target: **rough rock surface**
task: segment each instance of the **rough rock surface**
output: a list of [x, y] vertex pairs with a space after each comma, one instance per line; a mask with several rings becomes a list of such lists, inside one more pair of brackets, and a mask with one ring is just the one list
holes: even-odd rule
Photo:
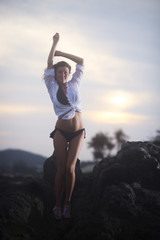
[[128, 142], [122, 146], [122, 148], [115, 157], [104, 159], [95, 166], [91, 174], [86, 175], [82, 174], [80, 167], [80, 161], [78, 161], [76, 168], [76, 183], [72, 199], [72, 218], [69, 220], [55, 220], [52, 213], [52, 209], [55, 203], [54, 186], [54, 182], [56, 170], [56, 161], [54, 153], [44, 164], [44, 179], [30, 179], [17, 183], [0, 181], [1, 188], [0, 215], [0, 230], [1, 232], [0, 239], [5, 240], [27, 240], [31, 239], [46, 240], [79, 240], [83, 239], [112, 240], [156, 240], [160, 239], [160, 171], [159, 167], [160, 159], [160, 147], [150, 142]]
[[37, 179], [27, 178], [28, 179], [14, 178], [15, 179], [5, 178], [1, 177], [0, 182], [0, 240], [13, 240], [34, 239], [36, 240], [41, 239], [42, 232], [40, 226], [42, 226], [43, 220], [43, 207], [42, 190], [43, 182], [41, 179]]

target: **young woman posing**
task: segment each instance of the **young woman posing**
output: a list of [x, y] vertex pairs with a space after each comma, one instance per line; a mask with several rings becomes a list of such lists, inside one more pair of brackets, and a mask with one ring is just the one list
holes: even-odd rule
[[[66, 53], [60, 51], [56, 51], [56, 47], [59, 40], [59, 35], [57, 32], [53, 37], [53, 43], [49, 54], [48, 61], [48, 65], [45, 71], [45, 83], [48, 89], [49, 94], [52, 101], [55, 113], [58, 117], [55, 127], [54, 131], [49, 135], [53, 140], [57, 163], [57, 172], [56, 174], [55, 185], [56, 203], [53, 209], [54, 214], [56, 219], [60, 219], [62, 215], [66, 218], [70, 218], [71, 198], [75, 183], [75, 168], [78, 156], [80, 152], [83, 142], [85, 135], [85, 130], [83, 125], [81, 113], [80, 96], [79, 88], [81, 80], [83, 73], [83, 59], [79, 57]], [[60, 56], [71, 60], [76, 63], [76, 70], [69, 82], [68, 79], [70, 74], [71, 68], [69, 64], [63, 61], [57, 63], [53, 65], [54, 56]], [[64, 185], [64, 179], [65, 181], [66, 191], [65, 201], [63, 211], [62, 213], [61, 209], [61, 202], [63, 193]]]

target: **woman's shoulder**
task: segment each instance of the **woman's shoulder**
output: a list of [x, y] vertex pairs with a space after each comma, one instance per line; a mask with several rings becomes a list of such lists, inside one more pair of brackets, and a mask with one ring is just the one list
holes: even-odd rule
[[53, 68], [46, 68], [44, 71], [45, 75], [48, 76], [46, 75], [51, 75], [55, 76], [55, 69]]
[[45, 83], [48, 89], [54, 88], [57, 84], [57, 81], [55, 79], [55, 72], [54, 68], [46, 68], [44, 71], [44, 77]]

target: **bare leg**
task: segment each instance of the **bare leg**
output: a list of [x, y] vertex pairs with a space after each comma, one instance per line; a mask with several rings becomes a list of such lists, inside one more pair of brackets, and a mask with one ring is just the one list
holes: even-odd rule
[[56, 202], [56, 206], [60, 207], [61, 206], [61, 202], [63, 191], [64, 184], [65, 170], [66, 166], [67, 148], [67, 143], [65, 139], [59, 131], [57, 130], [54, 136], [54, 146], [56, 155], [57, 163], [57, 171], [55, 181], [55, 186]]
[[82, 132], [82, 133], [73, 139], [72, 140], [69, 145], [69, 147], [66, 164], [66, 195], [65, 202], [70, 202], [75, 183], [75, 168], [78, 156], [80, 152], [84, 139], [84, 132]]

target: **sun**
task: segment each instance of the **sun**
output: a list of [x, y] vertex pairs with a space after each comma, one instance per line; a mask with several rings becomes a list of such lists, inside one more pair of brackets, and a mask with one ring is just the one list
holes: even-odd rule
[[93, 121], [97, 123], [116, 124], [138, 124], [143, 121], [148, 119], [150, 118], [146, 115], [138, 114], [134, 113], [133, 109], [138, 103], [139, 105], [139, 98], [133, 93], [128, 91], [120, 90], [111, 91], [107, 93], [100, 98], [101, 100], [101, 108], [96, 108], [85, 112], [85, 117], [91, 121]]
[[105, 100], [105, 101], [109, 103], [111, 108], [115, 110], [118, 109], [124, 109], [122, 110], [126, 109], [132, 105], [133, 105], [134, 101], [132, 100], [134, 99], [132, 94], [128, 92], [124, 91], [113, 91], [115, 92], [110, 92]]
[[126, 96], [120, 95], [116, 96], [113, 96], [113, 98], [111, 98], [111, 102], [115, 105], [121, 105], [119, 106], [126, 105], [127, 104], [127, 100]]

